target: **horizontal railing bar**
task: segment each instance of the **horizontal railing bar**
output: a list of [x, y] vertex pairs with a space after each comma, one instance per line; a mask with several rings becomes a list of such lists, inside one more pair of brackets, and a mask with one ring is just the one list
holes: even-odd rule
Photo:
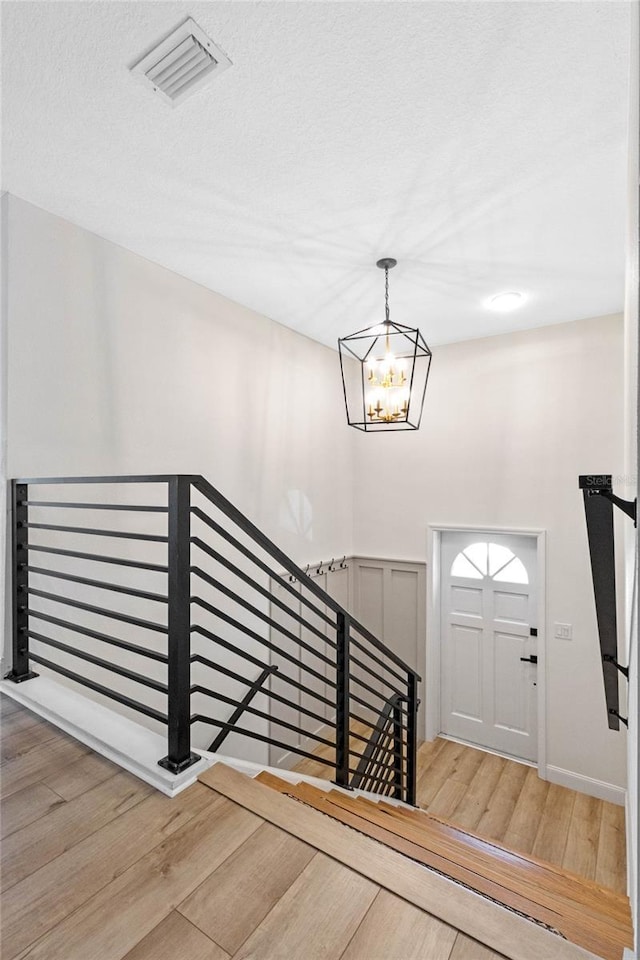
[[[350, 712], [349, 717], [356, 720], [366, 726], [373, 731], [377, 731], [382, 734], [386, 734], [392, 726], [392, 721], [390, 717], [386, 718], [387, 722], [386, 727], [375, 722], [367, 721], [356, 713]], [[403, 731], [407, 728], [403, 727]]]
[[[295, 564], [210, 483], [201, 475], [180, 475], [186, 477], [201, 494], [218, 508], [248, 535], [324, 604], [336, 613], [348, 615], [348, 612], [310, 578], [306, 577], [303, 570]], [[17, 478], [15, 483], [34, 485], [100, 483], [133, 483], [168, 482], [178, 475], [142, 475], [144, 476], [98, 477]], [[399, 657], [354, 618], [351, 618], [352, 627], [373, 646], [399, 667], [420, 680], [420, 676]], [[113, 532], [99, 533], [95, 531], [87, 531], [99, 535], [115, 536]], [[142, 535], [134, 535], [133, 539], [140, 539]], [[163, 538], [162, 542], [167, 542], [168, 538]]]
[[28, 656], [29, 660], [40, 664], [72, 680], [114, 700], [162, 723], [167, 723], [167, 717], [158, 711], [110, 689], [57, 664], [29, 651]]
[[29, 637], [53, 647], [87, 662], [108, 670], [113, 673], [166, 694], [168, 690], [167, 685], [125, 668], [96, 656], [77, 649], [67, 644], [34, 631], [30, 630], [26, 632]]
[[[191, 633], [196, 632], [206, 638], [259, 667], [265, 667], [264, 662], [253, 656], [245, 651], [238, 648], [237, 646], [213, 633], [200, 625], [191, 625]], [[307, 687], [279, 670], [277, 679], [285, 681], [299, 690], [309, 695], [331, 707], [336, 706], [333, 702], [320, 694], [312, 691]], [[288, 661], [298, 665], [298, 661], [291, 657], [285, 657]]]
[[[350, 679], [352, 684], [356, 684], [375, 696], [385, 704], [391, 694], [386, 694], [375, 689], [352, 672], [350, 672]], [[392, 687], [391, 688], [392, 694], [396, 694], [401, 695], [399, 691]]]
[[[319, 618], [325, 620], [329, 625], [334, 625], [333, 619], [320, 610], [306, 597], [298, 590], [261, 560], [227, 530], [194, 505], [191, 509], [192, 514], [198, 518], [217, 533], [244, 556], [250, 560], [272, 579], [312, 610]], [[199, 547], [203, 541], [194, 537], [191, 542], [198, 542]]]
[[74, 527], [61, 525], [27, 522], [22, 525], [28, 528], [71, 533], [136, 540], [163, 543], [168, 543], [168, 537], [160, 535], [115, 531], [94, 528]]
[[[336, 684], [314, 669], [286, 652], [268, 640], [222, 611], [200, 598], [193, 596], [191, 601], [237, 629], [242, 633], [251, 637], [277, 654], [295, 664], [301, 669], [325, 683], [335, 688]], [[301, 647], [306, 648], [300, 641], [296, 641]]]
[[370, 737], [366, 737], [358, 733], [351, 729], [349, 731], [349, 739], [355, 739], [364, 743], [367, 744], [369, 743]]
[[[328, 721], [322, 716], [306, 708], [292, 702], [285, 697], [266, 687], [262, 687], [261, 692], [263, 695], [277, 701], [298, 712], [302, 713], [327, 725], [335, 727], [335, 723]], [[226, 675], [235, 680], [245, 684], [250, 683], [247, 679], [225, 667], [215, 663], [200, 655], [196, 654], [191, 656], [191, 663], [198, 662]], [[269, 669], [281, 679], [287, 676], [281, 674], [277, 668], [264, 664], [264, 670]]]
[[387, 780], [396, 773], [402, 773], [402, 759], [399, 765], [391, 760], [392, 754], [390, 743], [394, 742], [392, 732], [386, 739], [386, 744], [379, 743], [378, 748], [373, 755], [373, 762], [369, 763], [365, 768], [366, 775], [373, 777], [379, 776]]
[[[394, 796], [399, 785], [402, 792], [402, 797], [398, 798], [403, 800], [406, 796], [406, 786], [404, 780], [402, 784], [398, 784], [395, 779], [395, 777], [390, 775], [386, 780], [380, 781], [378, 786], [374, 783], [370, 786], [372, 787], [371, 792], [375, 792], [378, 796]], [[363, 787], [358, 788], [363, 790]]]
[[[352, 730], [349, 733], [349, 739], [354, 740], [359, 740], [360, 742], [365, 744], [365, 753], [366, 751], [366, 745], [370, 742], [370, 738], [364, 737]], [[406, 741], [404, 737], [402, 739], [402, 756], [404, 756], [406, 749]], [[397, 756], [401, 755], [399, 751], [394, 748], [393, 750], [389, 750], [389, 752]], [[356, 749], [355, 755], [359, 757], [364, 756], [364, 753], [358, 753]]]
[[51, 507], [73, 509], [83, 509], [102, 510], [125, 511], [163, 513], [168, 513], [168, 506], [110, 504], [92, 503], [85, 503], [57, 501], [24, 500], [18, 504], [22, 506], [47, 507]]
[[34, 609], [28, 608], [26, 612], [33, 617], [69, 629], [73, 631], [104, 642], [159, 662], [168, 663], [167, 655], [140, 646], [91, 629], [87, 627], [64, 620]]
[[[379, 755], [374, 755], [372, 762], [368, 771], [363, 772], [362, 777], [363, 780], [369, 780], [372, 782], [386, 782], [387, 779], [397, 773], [404, 776], [404, 770], [401, 765], [396, 764], [392, 762], [384, 762], [383, 758]], [[351, 786], [355, 786], [352, 780]]]
[[[404, 737], [401, 741], [399, 751], [396, 745], [396, 733], [395, 714], [401, 703], [406, 697], [397, 693], [387, 699], [375, 722], [366, 721], [356, 714], [350, 713], [350, 717], [364, 724], [366, 728], [372, 730], [363, 752], [359, 754], [349, 751], [353, 756], [359, 756], [359, 763], [352, 780], [352, 786], [363, 788], [366, 783], [373, 782], [374, 776], [389, 766], [389, 759], [392, 759], [392, 775], [401, 771], [404, 760], [405, 746]], [[395, 759], [399, 759], [400, 767], [395, 763]]]
[[[376, 678], [376, 679], [396, 693], [401, 693], [393, 683], [391, 679], [386, 679], [377, 672], [375, 668], [364, 662], [351, 653], [350, 662], [357, 665], [372, 677]], [[399, 685], [404, 689], [408, 688], [406, 679], [405, 681], [399, 681]], [[395, 680], [397, 678], [394, 673]], [[354, 675], [352, 670], [352, 676]]]
[[406, 779], [405, 771], [399, 766], [389, 763], [383, 765], [376, 760], [373, 765], [376, 769], [363, 773], [360, 778], [354, 775], [351, 779], [350, 784], [353, 787], [359, 789], [367, 789], [367, 784], [383, 784], [390, 781], [395, 781], [396, 777]]
[[168, 603], [168, 598], [160, 594], [141, 590], [107, 582], [101, 581], [30, 565], [25, 568], [31, 572], [46, 576], [73, 582], [114, 592], [142, 599], [165, 603]]
[[274, 620], [240, 595], [213, 578], [197, 567], [191, 567], [191, 571], [206, 583], [245, 609], [250, 614], [261, 620], [274, 630], [284, 636], [328, 665], [334, 666], [334, 661], [325, 655], [316, 650], [285, 627], [279, 624]]
[[[270, 591], [255, 581], [247, 574], [221, 554], [197, 538], [192, 538], [192, 542], [235, 575], [237, 576], [267, 599], [281, 609], [294, 620], [303, 625], [311, 632], [318, 636], [322, 641], [334, 647], [338, 646], [321, 631], [291, 609]], [[201, 569], [192, 566], [192, 572]]]
[[408, 679], [399, 675], [380, 658], [369, 650], [359, 640], [352, 636], [350, 636], [350, 640], [351, 644], [358, 648], [367, 656], [388, 672], [392, 676], [400, 682], [405, 687]]
[[326, 606], [334, 612], [349, 616], [352, 626], [377, 649], [404, 671], [413, 675], [420, 679], [416, 672], [353, 617], [312, 579], [306, 576], [303, 570], [299, 567], [228, 500], [201, 475], [192, 481], [195, 488], [214, 504], [286, 570], [298, 580]]
[[[335, 743], [316, 734], [312, 734], [295, 725], [281, 719], [277, 719], [273, 717], [267, 712], [261, 710], [250, 704], [245, 704], [243, 708], [245, 712], [266, 720], [272, 724], [304, 735], [323, 745], [335, 748]], [[210, 689], [199, 684], [191, 685], [191, 694], [200, 693], [219, 701], [235, 707], [240, 704], [232, 698]]]
[[[371, 676], [377, 679], [396, 692], [398, 692], [391, 682], [384, 679], [380, 675], [375, 669], [362, 661], [351, 653], [350, 658], [350, 663], [355, 664]], [[352, 670], [351, 676], [355, 676]], [[406, 687], [406, 684], [402, 685]]]
[[[351, 695], [353, 699], [363, 706], [377, 714], [378, 716], [382, 715], [384, 708], [381, 708], [378, 704], [375, 705], [361, 698], [360, 698], [351, 691], [350, 695]], [[403, 716], [403, 729], [407, 724], [408, 712], [400, 703], [398, 706], [398, 712]]]
[[[229, 727], [229, 732], [234, 732], [247, 737], [258, 740], [305, 757], [330, 767], [335, 767], [334, 762], [290, 744], [275, 739], [270, 736], [257, 733], [234, 725], [233, 727]], [[228, 726], [226, 722], [195, 713], [191, 718], [191, 723], [201, 722], [210, 725], [222, 727]], [[307, 731], [299, 730], [304, 736], [308, 736]]]
[[[365, 774], [360, 782], [372, 785], [375, 784], [385, 785], [391, 782], [389, 778], [397, 771], [392, 767], [388, 767], [388, 777], [385, 778], [376, 776], [369, 774]], [[349, 769], [349, 773], [357, 774], [357, 770], [350, 767]], [[367, 789], [367, 787], [360, 785], [356, 787], [356, 784], [351, 784], [358, 789]]]
[[[405, 755], [403, 751], [389, 748], [385, 748], [381, 750], [381, 756], [392, 758], [397, 758], [403, 761]], [[365, 758], [365, 753], [358, 753], [357, 751], [349, 750], [349, 755], [361, 759]]]
[[35, 544], [27, 544], [25, 549], [29, 551], [41, 552], [75, 558], [124, 566], [164, 573], [168, 573], [168, 566], [145, 562], [75, 551], [66, 549], [49, 547]]
[[375, 706], [366, 701], [357, 695], [351, 690], [350, 693], [350, 698], [366, 708], [371, 710], [379, 715], [381, 712], [379, 706]]
[[134, 617], [111, 610], [93, 605], [56, 594], [34, 588], [29, 588], [29, 594], [33, 596], [37, 596], [94, 613], [106, 617], [165, 634], [169, 631], [166, 626], [142, 619]]
[[115, 484], [138, 483], [166, 483], [177, 477], [184, 477], [194, 483], [199, 479], [199, 475], [131, 475], [127, 476], [72, 477], [26, 478], [16, 478], [16, 484], [41, 485], [86, 484]]

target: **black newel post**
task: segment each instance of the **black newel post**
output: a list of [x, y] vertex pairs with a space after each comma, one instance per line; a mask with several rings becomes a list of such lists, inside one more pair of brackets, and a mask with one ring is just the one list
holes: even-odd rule
[[414, 806], [416, 805], [417, 763], [417, 717], [419, 703], [417, 693], [418, 680], [415, 673], [411, 672], [408, 675], [408, 705], [407, 728], [407, 767], [406, 802]]
[[350, 670], [349, 657], [349, 636], [350, 624], [348, 616], [342, 613], [337, 613], [337, 671], [336, 712], [336, 784], [342, 787], [349, 787], [349, 674]]
[[173, 773], [177, 774], [201, 758], [190, 751], [190, 727], [190, 561], [190, 499], [191, 483], [188, 477], [174, 476], [168, 482], [168, 696], [168, 755], [158, 763]]
[[17, 683], [36, 677], [36, 673], [29, 670], [28, 603], [28, 557], [26, 548], [28, 537], [28, 508], [26, 504], [28, 497], [28, 485], [11, 480], [12, 511], [12, 669], [5, 677]]

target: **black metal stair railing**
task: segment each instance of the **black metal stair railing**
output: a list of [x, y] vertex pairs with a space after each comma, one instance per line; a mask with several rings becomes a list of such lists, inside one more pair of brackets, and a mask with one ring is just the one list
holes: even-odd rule
[[[156, 476], [24, 479], [12, 481], [13, 531], [13, 667], [7, 678], [19, 683], [35, 677], [34, 665], [46, 668], [167, 728], [168, 754], [158, 762], [176, 774], [200, 758], [194, 749], [237, 751], [239, 737], [318, 764], [341, 787], [357, 786], [415, 803], [418, 675], [304, 572], [206, 480], [200, 476], [162, 475]], [[69, 485], [83, 489], [80, 499], [54, 499], [56, 489]], [[80, 526], [79, 515], [90, 520]]]

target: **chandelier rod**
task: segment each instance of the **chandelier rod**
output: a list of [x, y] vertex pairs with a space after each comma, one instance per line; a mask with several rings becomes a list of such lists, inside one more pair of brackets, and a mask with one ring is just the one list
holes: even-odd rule
[[389, 294], [389, 268], [385, 264], [385, 321], [388, 325], [390, 322]]

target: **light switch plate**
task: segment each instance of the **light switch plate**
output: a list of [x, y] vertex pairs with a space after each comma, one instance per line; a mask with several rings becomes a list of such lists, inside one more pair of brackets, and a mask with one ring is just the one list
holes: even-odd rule
[[559, 639], [568, 640], [572, 640], [572, 624], [560, 623], [556, 622], [554, 625], [554, 636]]

